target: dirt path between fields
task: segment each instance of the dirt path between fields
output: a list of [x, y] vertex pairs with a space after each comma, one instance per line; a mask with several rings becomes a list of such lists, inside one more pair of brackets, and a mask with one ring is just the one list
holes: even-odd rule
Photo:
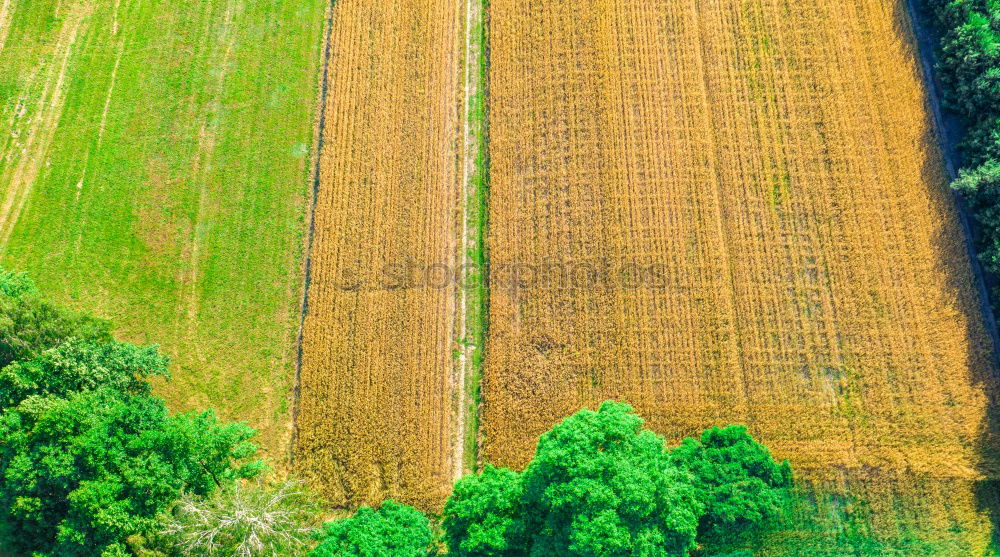
[[1, 54], [5, 46], [7, 37], [11, 26], [11, 19], [12, 13], [11, 6], [12, 0], [3, 0], [2, 4], [0, 4], [0, 52]]
[[[462, 123], [463, 158], [462, 165], [463, 171], [461, 193], [463, 202], [461, 240], [457, 260], [460, 265], [468, 265], [476, 263], [470, 257], [481, 224], [477, 213], [470, 209], [477, 197], [476, 184], [473, 179], [480, 143], [470, 122], [472, 107], [480, 93], [481, 71], [479, 64], [480, 49], [473, 24], [482, 18], [482, 0], [466, 0], [464, 95]], [[456, 481], [469, 471], [465, 453], [468, 431], [470, 407], [468, 387], [469, 379], [475, 371], [473, 355], [476, 347], [469, 339], [475, 338], [469, 329], [468, 317], [471, 305], [479, 300], [473, 298], [475, 290], [456, 284], [456, 294], [458, 298], [456, 321], [456, 336], [463, 338], [465, 342], [459, 342], [456, 369], [453, 388], [457, 395], [457, 422], [453, 440], [452, 458], [453, 462], [453, 476]]]

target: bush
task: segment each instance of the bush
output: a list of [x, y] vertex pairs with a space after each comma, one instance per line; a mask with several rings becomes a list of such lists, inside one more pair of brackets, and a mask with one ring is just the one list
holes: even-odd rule
[[432, 539], [432, 534], [428, 518], [415, 509], [386, 500], [378, 511], [368, 507], [362, 507], [350, 518], [325, 524], [317, 537], [320, 541], [318, 547], [311, 553], [311, 557], [423, 557], [427, 555]]

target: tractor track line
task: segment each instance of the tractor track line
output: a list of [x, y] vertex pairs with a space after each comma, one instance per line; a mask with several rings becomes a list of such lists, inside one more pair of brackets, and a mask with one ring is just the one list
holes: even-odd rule
[[308, 313], [311, 278], [312, 250], [314, 238], [315, 218], [315, 211], [320, 185], [320, 163], [324, 142], [327, 103], [329, 90], [328, 81], [332, 47], [331, 43], [334, 9], [337, 0], [330, 0], [328, 5], [323, 36], [323, 60], [320, 85], [319, 106], [315, 148], [313, 155], [312, 190], [308, 208], [309, 219], [308, 237], [305, 250], [304, 279], [300, 315], [300, 321], [296, 344], [296, 360], [293, 393], [292, 424], [292, 433], [289, 445], [289, 462], [294, 461], [294, 450], [298, 435], [298, 421], [300, 405], [301, 377], [301, 370], [303, 351], [303, 336], [305, 319]]

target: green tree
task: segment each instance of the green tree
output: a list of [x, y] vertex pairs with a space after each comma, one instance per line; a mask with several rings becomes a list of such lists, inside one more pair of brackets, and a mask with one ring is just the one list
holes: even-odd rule
[[527, 541], [520, 500], [522, 493], [520, 474], [506, 469], [499, 469], [487, 464], [481, 474], [466, 476], [457, 482], [443, 512], [443, 526], [450, 556], [459, 557], [518, 557], [526, 554]]
[[672, 465], [662, 438], [643, 428], [643, 420], [626, 404], [604, 402], [598, 412], [583, 410], [561, 422], [540, 438], [534, 458], [523, 473], [523, 512], [526, 530], [531, 536], [529, 556], [624, 556], [662, 557], [685, 555], [694, 545], [696, 528], [703, 508], [693, 487], [690, 475]]
[[689, 438], [671, 452], [671, 459], [677, 466], [690, 472], [693, 478], [695, 490], [705, 510], [699, 521], [699, 534], [729, 538], [760, 526], [779, 515], [788, 490], [792, 485], [792, 473], [788, 462], [776, 463], [767, 448], [754, 441], [744, 426], [729, 426], [724, 428], [712, 428], [703, 432], [700, 440]]
[[13, 273], [0, 268], [0, 368], [15, 361], [29, 359], [72, 338], [102, 342], [112, 341], [109, 322], [90, 316], [67, 311], [45, 300], [28, 277], [22, 273]]
[[31, 394], [0, 413], [0, 516], [7, 526], [10, 546], [21, 554], [63, 556], [123, 555], [126, 538], [153, 528], [156, 515], [167, 508], [183, 491], [204, 494], [237, 478], [254, 476], [263, 468], [259, 460], [234, 464], [253, 455], [257, 448], [248, 442], [254, 431], [241, 424], [220, 425], [212, 413], [169, 417], [162, 400], [144, 395], [122, 392], [108, 386], [95, 389], [52, 395]]
[[320, 542], [317, 548], [311, 553], [311, 557], [425, 557], [433, 538], [428, 518], [416, 509], [386, 500], [378, 511], [368, 507], [362, 507], [350, 518], [325, 524], [318, 538]]
[[938, 71], [945, 92], [949, 107], [963, 115], [974, 120], [985, 116], [996, 115], [1000, 101], [1000, 37], [992, 21], [990, 8], [980, 9], [970, 3], [963, 2], [950, 5], [940, 12], [943, 20], [950, 23], [943, 36]]
[[1000, 118], [985, 118], [971, 124], [960, 146], [965, 158], [964, 163], [969, 168], [975, 168], [994, 161], [1000, 161]]
[[744, 428], [736, 426], [705, 431], [700, 441], [689, 439], [671, 453], [666, 448], [662, 438], [643, 428], [643, 422], [628, 405], [606, 401], [597, 412], [583, 410], [561, 422], [540, 438], [534, 458], [522, 474], [487, 466], [481, 475], [460, 479], [444, 508], [443, 523], [449, 554], [461, 557], [508, 557], [527, 556], [606, 557], [623, 556], [666, 557], [687, 555], [703, 534], [737, 534], [776, 516], [792, 479], [788, 463], [775, 463], [766, 449], [754, 441]]
[[994, 273], [1000, 272], [1000, 162], [991, 161], [973, 170], [963, 170], [958, 178], [952, 183], [952, 187], [961, 193], [968, 203], [982, 229], [979, 245], [980, 259], [987, 270]]
[[240, 478], [255, 477], [265, 467], [261, 461], [252, 459], [257, 447], [248, 441], [255, 432], [242, 424], [222, 424], [210, 413], [170, 416], [162, 400], [151, 396], [147, 377], [168, 375], [168, 360], [154, 347], [140, 347], [110, 340], [107, 323], [87, 317], [68, 314], [45, 302], [23, 276], [0, 271], [0, 351], [8, 361], [0, 370], [0, 519], [4, 551], [15, 556], [106, 557], [129, 554], [126, 539], [154, 528], [157, 514], [171, 506], [182, 493], [207, 494]]
[[0, 409], [10, 408], [32, 396], [46, 396], [67, 397], [78, 391], [91, 391], [101, 388], [132, 395], [149, 395], [150, 389], [145, 378], [151, 376], [168, 377], [168, 359], [159, 353], [155, 346], [139, 347], [127, 343], [111, 342], [100, 344], [93, 342], [73, 339], [45, 352], [31, 360], [14, 362], [0, 370]]

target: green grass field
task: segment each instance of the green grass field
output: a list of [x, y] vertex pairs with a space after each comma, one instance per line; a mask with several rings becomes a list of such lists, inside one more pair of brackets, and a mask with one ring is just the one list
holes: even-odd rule
[[0, 265], [27, 271], [54, 300], [113, 319], [123, 339], [160, 344], [173, 359], [173, 380], [158, 389], [175, 411], [215, 407], [225, 418], [246, 420], [258, 428], [272, 458], [283, 460], [291, 425], [290, 396], [294, 373], [294, 341], [299, 321], [306, 209], [325, 0], [220, 0], [156, 2], [145, 0], [0, 0], [0, 221]]

